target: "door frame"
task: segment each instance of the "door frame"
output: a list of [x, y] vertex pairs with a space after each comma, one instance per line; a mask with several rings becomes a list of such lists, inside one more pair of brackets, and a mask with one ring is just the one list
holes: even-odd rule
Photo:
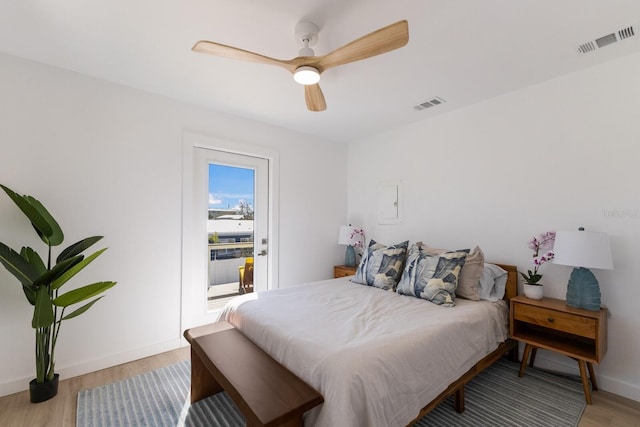
[[191, 131], [182, 130], [182, 226], [181, 269], [181, 331], [191, 327], [212, 322], [215, 318], [215, 314], [207, 313], [206, 302], [203, 302], [204, 312], [201, 307], [194, 306], [196, 287], [200, 278], [195, 275], [190, 266], [189, 258], [193, 250], [191, 228], [194, 215], [194, 196], [193, 192], [194, 178], [194, 148], [201, 148], [266, 159], [268, 163], [268, 218], [268, 234], [267, 289], [273, 289], [278, 287], [278, 253], [279, 235], [278, 231], [279, 169], [279, 152], [273, 149], [243, 142], [222, 139], [208, 135]]

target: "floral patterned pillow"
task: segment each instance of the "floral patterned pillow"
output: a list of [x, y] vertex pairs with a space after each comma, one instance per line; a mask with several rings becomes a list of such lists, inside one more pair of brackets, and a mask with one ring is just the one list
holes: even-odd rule
[[426, 299], [436, 304], [451, 307], [455, 305], [455, 293], [459, 276], [469, 250], [446, 252], [436, 255], [431, 255], [420, 251], [420, 246], [413, 245], [408, 253], [405, 267], [396, 291], [401, 294]]
[[[479, 282], [483, 271], [484, 263], [484, 254], [478, 245], [467, 255], [458, 279], [458, 285], [456, 289], [456, 296], [472, 300], [480, 300], [480, 286]], [[431, 255], [438, 255], [447, 252], [455, 252], [450, 250], [433, 248], [421, 242], [415, 244], [420, 248], [421, 252]], [[459, 249], [457, 252], [464, 251]]]
[[351, 281], [355, 283], [363, 284], [380, 288], [386, 290], [395, 290], [398, 282], [402, 274], [405, 257], [409, 242], [407, 241], [395, 245], [387, 246], [376, 242], [372, 239], [369, 243], [369, 245], [363, 254], [361, 262], [354, 277]]

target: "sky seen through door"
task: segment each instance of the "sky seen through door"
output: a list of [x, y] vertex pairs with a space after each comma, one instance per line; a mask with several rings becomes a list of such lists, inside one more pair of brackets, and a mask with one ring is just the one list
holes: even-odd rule
[[254, 170], [250, 169], [216, 164], [209, 164], [209, 197], [208, 206], [212, 209], [232, 209], [238, 207], [243, 202], [254, 208]]

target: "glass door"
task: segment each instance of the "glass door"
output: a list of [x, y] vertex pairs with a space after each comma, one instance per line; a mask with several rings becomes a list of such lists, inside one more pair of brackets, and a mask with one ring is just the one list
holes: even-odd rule
[[183, 241], [183, 309], [183, 319], [188, 327], [211, 322], [221, 307], [230, 299], [241, 294], [265, 290], [269, 288], [269, 159], [197, 147], [193, 147], [193, 181], [184, 185], [187, 192], [189, 185], [193, 192], [190, 198], [185, 198], [185, 223]]
[[208, 209], [207, 213], [208, 269], [207, 298], [208, 310], [221, 309], [227, 301], [235, 296], [254, 291], [254, 231], [255, 169], [220, 163], [208, 163]]

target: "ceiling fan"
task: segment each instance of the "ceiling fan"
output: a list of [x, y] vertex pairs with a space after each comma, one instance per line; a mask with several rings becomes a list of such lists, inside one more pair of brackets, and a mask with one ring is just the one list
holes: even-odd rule
[[407, 20], [402, 20], [361, 37], [325, 55], [316, 56], [311, 48], [317, 41], [318, 27], [311, 22], [301, 22], [296, 25], [295, 35], [300, 47], [299, 56], [289, 60], [280, 60], [238, 48], [205, 40], [199, 41], [193, 46], [192, 51], [234, 59], [282, 67], [292, 73], [296, 81], [305, 86], [305, 99], [307, 107], [310, 111], [323, 111], [327, 108], [324, 96], [318, 84], [321, 73], [333, 67], [373, 57], [405, 46], [408, 42], [408, 24]]

